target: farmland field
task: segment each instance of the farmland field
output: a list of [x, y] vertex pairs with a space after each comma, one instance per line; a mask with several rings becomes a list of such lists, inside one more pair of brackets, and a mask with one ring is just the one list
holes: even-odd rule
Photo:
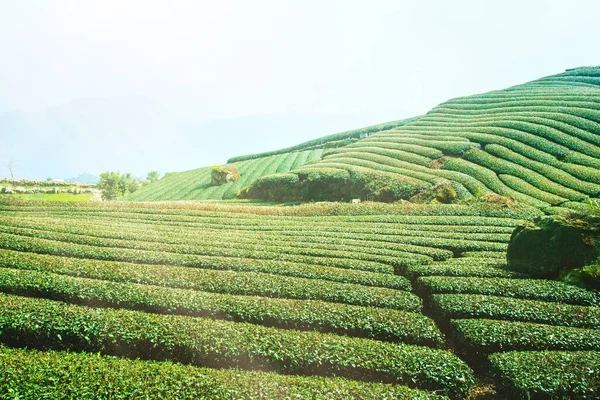
[[[505, 209], [488, 206], [380, 205], [320, 204], [286, 207], [204, 204], [99, 203], [59, 204], [30, 202], [16, 206], [6, 203], [0, 206], [0, 365], [11, 365], [0, 377], [0, 392], [19, 398], [43, 389], [49, 398], [61, 398], [61, 393], [92, 393], [102, 389], [107, 397], [250, 398], [467, 398], [471, 389], [481, 386], [482, 375], [494, 377], [498, 390], [518, 394], [531, 359], [542, 358], [570, 359], [571, 373], [584, 379], [600, 350], [600, 310], [596, 293], [554, 281], [535, 280], [503, 268], [507, 243], [514, 226], [540, 212], [532, 208]], [[583, 393], [580, 382], [564, 383], [558, 390], [592, 398], [599, 392], [597, 376], [591, 375]], [[566, 372], [557, 366], [546, 366], [548, 379]], [[486, 371], [488, 357], [492, 362], [490, 376]], [[103, 379], [112, 379], [111, 386], [102, 385]], [[43, 376], [43, 384], [36, 383], [37, 376]]]

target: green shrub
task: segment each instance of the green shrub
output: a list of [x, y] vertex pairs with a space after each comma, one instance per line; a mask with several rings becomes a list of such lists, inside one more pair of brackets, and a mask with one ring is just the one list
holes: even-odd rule
[[98, 354], [26, 350], [0, 347], [0, 365], [8, 366], [0, 376], [0, 399], [46, 399], [51, 400], [68, 399], [108, 398], [118, 400], [156, 398], [189, 400], [202, 399], [228, 400], [233, 399], [277, 399], [288, 400], [304, 398], [349, 399], [442, 399], [436, 395], [398, 385], [362, 382], [340, 378], [308, 377], [232, 369], [209, 369], [164, 362], [132, 360]]
[[571, 352], [549, 351], [541, 351], [539, 352], [511, 352], [494, 354], [489, 357], [493, 376], [500, 393], [505, 399], [596, 399], [600, 397], [600, 352], [594, 351], [577, 351]]
[[258, 198], [268, 201], [289, 201], [294, 200], [317, 201], [347, 201], [354, 198], [387, 202], [407, 199], [423, 188], [423, 183], [407, 177], [403, 178], [396, 175], [372, 171], [362, 171], [357, 168], [348, 169], [320, 168], [307, 168], [291, 173], [263, 177], [244, 190], [240, 195], [244, 198]]

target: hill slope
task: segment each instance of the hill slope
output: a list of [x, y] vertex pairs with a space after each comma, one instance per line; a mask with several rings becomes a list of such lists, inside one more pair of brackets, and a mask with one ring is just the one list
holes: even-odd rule
[[125, 200], [142, 201], [191, 200], [218, 200], [235, 198], [239, 190], [249, 185], [262, 176], [289, 171], [320, 160], [325, 148], [343, 147], [359, 140], [361, 135], [394, 128], [414, 120], [414, 118], [405, 120], [391, 122], [331, 135], [299, 144], [295, 146], [279, 150], [231, 158], [227, 161], [238, 166], [240, 173], [240, 179], [236, 182], [215, 186], [211, 186], [211, 168], [207, 167], [176, 173], [170, 173], [159, 181], [147, 186], [125, 198]]
[[[229, 188], [208, 188], [208, 169], [187, 172], [165, 178], [161, 185], [155, 184], [127, 198], [133, 200], [163, 200], [217, 198], [230, 198], [241, 188], [254, 182], [254, 194], [268, 193], [263, 198], [273, 197], [273, 193], [291, 193], [290, 184], [298, 186], [308, 179], [313, 184], [321, 178], [323, 186], [331, 186], [328, 180], [336, 171], [344, 174], [336, 177], [340, 193], [332, 193], [332, 199], [342, 199], [356, 194], [347, 192], [345, 186], [352, 185], [352, 173], [383, 175], [386, 179], [382, 185], [400, 184], [412, 188], [397, 193], [413, 193], [445, 179], [450, 181], [460, 198], [467, 199], [493, 192], [539, 208], [554, 207], [576, 207], [583, 199], [600, 196], [600, 67], [584, 67], [510, 88], [473, 96], [457, 98], [441, 104], [422, 117], [375, 133], [371, 136], [337, 148], [327, 148], [310, 163], [286, 163], [286, 167], [263, 168], [269, 157], [291, 157], [292, 153], [273, 152], [231, 159], [235, 161], [253, 159], [245, 168], [254, 171]], [[283, 180], [273, 179], [269, 174], [291, 171], [299, 177], [293, 181], [287, 173]], [[174, 183], [176, 176], [181, 185], [176, 190], [167, 190], [167, 184]], [[204, 174], [203, 181], [187, 179]], [[306, 148], [300, 145], [287, 150], [302, 150]], [[332, 142], [341, 141], [343, 137], [335, 136]]]

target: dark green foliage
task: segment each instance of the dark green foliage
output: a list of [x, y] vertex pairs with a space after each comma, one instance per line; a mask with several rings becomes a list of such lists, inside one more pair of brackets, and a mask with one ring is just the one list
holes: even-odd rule
[[281, 330], [243, 323], [177, 316], [154, 315], [136, 311], [89, 308], [40, 299], [33, 299], [0, 294], [0, 339], [6, 342], [41, 347], [74, 349], [156, 359], [166, 359], [203, 366], [238, 367], [246, 369], [260, 369], [295, 374], [332, 374], [361, 379], [405, 383], [460, 398], [465, 397], [473, 380], [472, 373], [466, 364], [449, 352], [411, 345], [397, 344], [311, 332]]
[[561, 273], [590, 264], [600, 256], [600, 217], [582, 216], [569, 217], [553, 216], [551, 217], [540, 217], [531, 222], [518, 227], [514, 232], [509, 243], [507, 255], [508, 268], [515, 271], [522, 272], [538, 277], [543, 277], [557, 279]]
[[240, 197], [243, 198], [269, 199], [269, 201], [286, 202], [299, 198], [299, 182], [300, 180], [297, 174], [291, 173], [280, 173], [278, 174], [268, 175], [257, 180], [251, 185], [240, 192]]
[[352, 399], [402, 399], [442, 399], [433, 394], [397, 385], [353, 381], [341, 378], [289, 376], [256, 371], [251, 372], [234, 369], [216, 369], [200, 368], [167, 362], [131, 360], [98, 354], [26, 350], [0, 347], [0, 365], [7, 366], [0, 375], [0, 399], [46, 399], [51, 400], [74, 399], [112, 399], [117, 400], [146, 399], [217, 400], [260, 399], [269, 400], [274, 399], [289, 400], [302, 398], [337, 399], [341, 400]]
[[397, 176], [393, 174], [362, 170], [355, 168], [347, 170], [328, 168], [307, 168], [297, 172], [283, 175], [267, 176], [259, 179], [241, 193], [242, 197], [247, 198], [255, 197], [268, 201], [286, 201], [293, 200], [316, 201], [347, 201], [354, 198], [386, 202], [391, 202], [408, 198], [424, 188], [423, 183], [411, 178]]
[[511, 352], [494, 354], [489, 357], [493, 376], [500, 394], [507, 399], [600, 399], [600, 352], [594, 351], [579, 351], [571, 352], [549, 351], [541, 351], [539, 352]]

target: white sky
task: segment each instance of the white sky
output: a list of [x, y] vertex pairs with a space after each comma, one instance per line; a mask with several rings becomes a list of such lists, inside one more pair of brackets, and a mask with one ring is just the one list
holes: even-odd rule
[[[570, 67], [600, 64], [600, 1], [392, 1], [311, 0], [291, 1], [181, 1], [85, 0], [62, 1], [0, 0], [0, 113], [16, 110], [37, 111], [79, 99], [129, 95], [147, 96], [175, 114], [201, 120], [273, 113], [352, 114], [368, 124], [418, 115], [449, 98], [497, 89], [556, 73]], [[290, 138], [290, 144], [316, 137], [306, 134]], [[350, 128], [340, 123], [340, 130]]]

